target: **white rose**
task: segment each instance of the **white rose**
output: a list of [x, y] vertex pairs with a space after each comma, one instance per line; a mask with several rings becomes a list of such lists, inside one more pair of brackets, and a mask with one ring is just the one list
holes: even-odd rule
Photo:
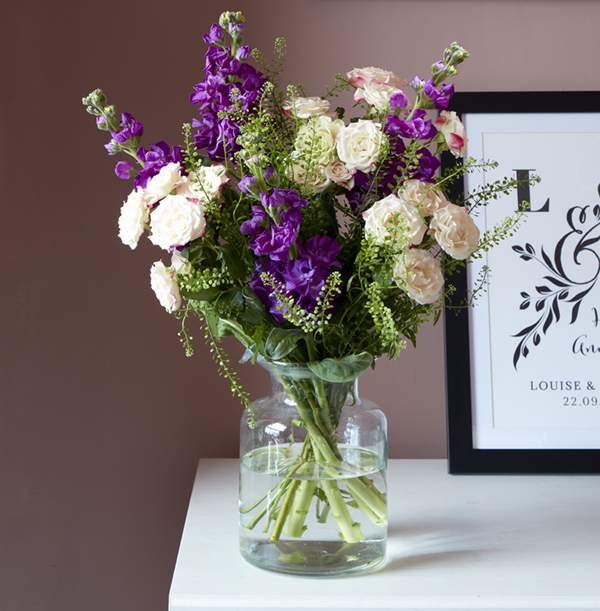
[[118, 223], [119, 227], [119, 237], [124, 244], [130, 246], [131, 249], [135, 249], [149, 217], [149, 209], [145, 197], [145, 192], [141, 187], [137, 187], [128, 197], [121, 207]]
[[380, 110], [384, 110], [389, 106], [391, 97], [395, 94], [401, 92], [401, 89], [373, 81], [365, 83], [363, 87], [356, 90], [354, 96], [355, 101], [365, 100], [370, 105]]
[[343, 129], [336, 138], [337, 150], [339, 158], [350, 169], [360, 170], [366, 172], [372, 171], [379, 156], [382, 141], [381, 124], [368, 120], [359, 120], [358, 122], [352, 123]]
[[204, 234], [205, 226], [205, 221], [203, 209], [200, 205], [189, 200], [181, 195], [167, 195], [156, 209], [151, 213], [150, 224], [152, 232], [150, 236], [152, 243], [166, 250], [176, 246], [183, 246]]
[[354, 186], [354, 177], [355, 171], [349, 170], [340, 160], [336, 160], [324, 167], [324, 173], [327, 178], [338, 185], [351, 190]]
[[437, 191], [431, 184], [415, 179], [411, 179], [406, 182], [403, 190], [397, 194], [403, 200], [411, 202], [418, 208], [422, 216], [428, 217], [432, 216], [437, 210], [449, 205], [448, 201], [441, 191]]
[[177, 163], [173, 162], [162, 167], [158, 173], [152, 177], [146, 188], [147, 199], [150, 204], [157, 202], [169, 194], [182, 179], [181, 174], [181, 166]]
[[428, 304], [436, 302], [440, 296], [444, 281], [439, 262], [427, 251], [415, 248], [408, 250], [397, 258], [394, 270], [394, 280], [413, 300], [421, 304]]
[[292, 178], [297, 185], [313, 193], [320, 193], [331, 184], [331, 180], [325, 175], [323, 166], [316, 166], [310, 174], [308, 173], [303, 163], [293, 163], [291, 167], [291, 172]]
[[193, 269], [191, 264], [188, 259], [184, 258], [176, 249], [172, 254], [171, 263], [171, 267], [176, 273], [181, 274], [187, 274], [191, 273]]
[[330, 103], [329, 101], [319, 97], [297, 97], [292, 100], [288, 100], [283, 103], [282, 108], [283, 112], [288, 115], [293, 114], [299, 118], [304, 119], [309, 119], [314, 116], [327, 114], [330, 107]]
[[443, 135], [449, 150], [455, 157], [463, 157], [465, 153], [468, 140], [464, 126], [454, 111], [449, 112], [443, 109], [435, 122], [435, 126]]
[[402, 87], [408, 85], [408, 81], [398, 77], [392, 72], [373, 67], [366, 67], [368, 68], [355, 69], [347, 73], [347, 77], [350, 83], [356, 87], [363, 87], [366, 82], [373, 82], [388, 85], [395, 87]]
[[476, 250], [479, 242], [480, 232], [474, 221], [469, 215], [466, 209], [453, 204], [448, 204], [447, 206], [436, 211], [431, 222], [430, 226], [434, 231], [435, 239], [444, 251], [455, 259], [461, 260], [465, 259]]
[[298, 156], [302, 158], [307, 164], [325, 165], [335, 160], [336, 156], [336, 136], [344, 129], [344, 125], [343, 121], [339, 119], [333, 120], [328, 116], [323, 115], [314, 117], [306, 124], [300, 127], [295, 143], [295, 150]]
[[207, 203], [220, 193], [223, 184], [227, 183], [230, 180], [226, 173], [226, 169], [223, 165], [215, 164], [214, 165], [201, 167], [198, 173], [190, 172], [187, 177], [183, 177], [181, 181], [176, 186], [176, 193], [180, 195], [197, 200], [203, 203]]
[[181, 306], [181, 299], [178, 285], [175, 278], [176, 272], [170, 268], [165, 267], [161, 260], [153, 264], [150, 273], [151, 283], [151, 287], [155, 293], [161, 305], [169, 312], [174, 312]]
[[[383, 244], [386, 238], [393, 235], [395, 227], [394, 221], [403, 219], [408, 227], [407, 237], [414, 246], [420, 244], [428, 227], [423, 221], [415, 205], [403, 200], [392, 194], [377, 202], [369, 209], [362, 214], [365, 221], [365, 231], [369, 236], [373, 237], [378, 244]], [[396, 236], [395, 245], [402, 245], [402, 236]]]

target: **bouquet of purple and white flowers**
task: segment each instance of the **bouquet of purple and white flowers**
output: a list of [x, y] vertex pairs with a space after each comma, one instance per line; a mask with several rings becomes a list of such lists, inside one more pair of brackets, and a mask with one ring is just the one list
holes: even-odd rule
[[[277, 63], [270, 69], [260, 54], [242, 44], [243, 16], [239, 13], [225, 13], [204, 37], [208, 47], [204, 80], [194, 86], [190, 99], [200, 114], [185, 128], [185, 147], [158, 143], [142, 147], [143, 125], [129, 113], [118, 114], [98, 89], [83, 100], [101, 130], [110, 131], [109, 154], [128, 153], [136, 162], [118, 161], [115, 171], [120, 178], [133, 180], [134, 188], [120, 210], [119, 238], [133, 249], [146, 230], [152, 243], [170, 253], [170, 262], [157, 261], [151, 268], [151, 285], [164, 308], [184, 318], [191, 313], [205, 319], [211, 339], [233, 333], [254, 355], [300, 362], [347, 358], [357, 354], [394, 356], [407, 337], [414, 343], [419, 324], [440, 311], [445, 275], [481, 247], [479, 231], [465, 206], [449, 202], [443, 191], [452, 177], [439, 177], [437, 152], [445, 150], [462, 157], [467, 141], [464, 128], [454, 112], [447, 111], [454, 87], [444, 82], [469, 54], [454, 42], [432, 67], [431, 79], [407, 81], [379, 68], [355, 69], [340, 77], [323, 97], [307, 97], [300, 86], [277, 91], [283, 41], [276, 41]], [[330, 99], [344, 89], [354, 91], [355, 106], [364, 110], [362, 117], [344, 121], [344, 108], [331, 108]], [[268, 339], [273, 330], [286, 341], [275, 350]], [[253, 55], [263, 64], [261, 72], [246, 61]], [[412, 103], [404, 90], [409, 88], [416, 94]], [[436, 119], [427, 116], [430, 109], [440, 110]]]
[[[133, 181], [133, 189], [121, 208], [118, 237], [133, 250], [144, 232], [171, 257], [169, 262], [157, 261], [151, 267], [151, 285], [164, 309], [182, 319], [182, 334], [189, 355], [192, 350], [186, 320], [191, 314], [202, 320], [221, 373], [230, 379], [233, 391], [248, 405], [248, 399], [218, 344], [220, 337], [233, 335], [243, 344], [249, 359], [306, 365], [320, 379], [312, 385], [292, 378], [281, 380], [302, 414], [298, 424], [310, 431], [305, 440], [302, 461], [313, 460], [331, 472], [342, 464], [334, 434], [341, 406], [326, 403], [344, 400], [348, 390], [327, 397], [321, 382], [346, 384], [384, 355], [394, 358], [407, 340], [415, 343], [419, 325], [442, 311], [445, 276], [510, 233], [519, 219], [513, 218], [481, 237], [471, 215], [474, 208], [517, 186], [511, 179], [486, 185], [464, 201], [453, 203], [446, 198], [447, 188], [462, 172], [490, 165], [470, 159], [443, 175], [437, 155], [446, 150], [456, 157], [463, 157], [467, 140], [462, 122], [449, 108], [454, 86], [445, 82], [469, 54], [454, 42], [433, 65], [430, 79], [406, 81], [391, 72], [371, 67], [349, 71], [320, 97], [308, 97], [301, 86], [278, 90], [284, 42], [278, 38], [275, 59], [269, 62], [242, 42], [243, 15], [227, 12], [203, 39], [208, 45], [204, 80], [194, 86], [190, 99], [199, 115], [184, 126], [185, 146], [170, 146], [164, 142], [142, 147], [143, 125], [127, 112], [119, 115], [99, 89], [82, 100], [102, 131], [109, 132], [108, 154], [127, 153], [135, 162], [118, 161], [116, 175]], [[368, 515], [377, 515], [377, 524], [385, 524], [385, 500], [380, 492], [357, 476], [357, 506]], [[281, 525], [293, 507], [297, 515], [305, 515], [311, 497], [282, 500], [289, 478], [278, 484], [274, 510]], [[343, 107], [332, 108], [330, 101], [344, 91], [351, 92], [360, 116], [345, 121]], [[336, 516], [346, 542], [356, 534], [350, 519], [337, 512]], [[331, 483], [320, 498], [335, 507], [334, 501]], [[247, 62], [252, 56], [260, 65], [260, 71]], [[296, 515], [296, 532], [304, 530]]]

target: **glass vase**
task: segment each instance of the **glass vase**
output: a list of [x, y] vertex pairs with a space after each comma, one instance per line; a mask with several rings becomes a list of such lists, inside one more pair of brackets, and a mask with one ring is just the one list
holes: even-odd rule
[[385, 558], [387, 531], [387, 424], [383, 412], [373, 403], [359, 398], [357, 380], [332, 383], [315, 376], [307, 366], [288, 363], [263, 363], [271, 375], [271, 395], [255, 401], [242, 417], [240, 441], [240, 552], [247, 561], [261, 568], [298, 575], [335, 576], [354, 573], [375, 567]]

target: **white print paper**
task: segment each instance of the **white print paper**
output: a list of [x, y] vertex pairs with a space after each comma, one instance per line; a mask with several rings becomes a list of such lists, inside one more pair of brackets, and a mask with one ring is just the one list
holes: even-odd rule
[[[469, 139], [468, 156], [498, 161], [499, 167], [494, 171], [468, 176], [467, 191], [507, 176], [537, 174], [542, 182], [518, 194], [529, 199], [531, 208], [518, 232], [491, 250], [481, 263], [471, 268], [470, 279], [474, 284], [481, 265], [489, 265], [491, 272], [487, 292], [470, 314], [474, 418], [474, 448], [482, 449], [599, 449], [600, 444], [600, 114], [468, 115], [465, 122]], [[514, 193], [493, 202], [482, 210], [476, 219], [483, 232], [517, 211], [520, 198]]]

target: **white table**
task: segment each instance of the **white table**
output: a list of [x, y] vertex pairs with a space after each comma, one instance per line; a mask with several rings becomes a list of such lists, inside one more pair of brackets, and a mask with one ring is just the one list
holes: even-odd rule
[[307, 611], [317, 609], [353, 611], [357, 609], [441, 610], [496, 609], [600, 610], [600, 476], [448, 476], [446, 460], [391, 460], [389, 467], [389, 558], [381, 570], [352, 577], [322, 579], [293, 577], [257, 569], [244, 561], [238, 551], [237, 524], [238, 460], [229, 459], [202, 459], [198, 469], [172, 583], [169, 602], [169, 611], [244, 609]]

